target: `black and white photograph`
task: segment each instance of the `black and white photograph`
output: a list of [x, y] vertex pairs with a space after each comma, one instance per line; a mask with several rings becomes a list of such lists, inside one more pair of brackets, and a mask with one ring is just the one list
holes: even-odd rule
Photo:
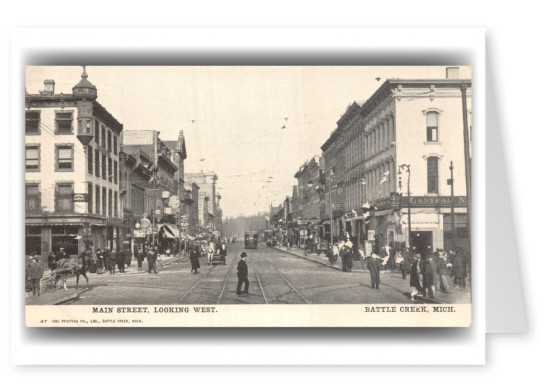
[[[471, 155], [472, 91], [471, 66], [81, 66], [26, 66], [25, 73], [25, 299], [28, 327], [103, 326], [140, 327], [155, 315], [154, 326], [248, 326], [247, 308], [252, 304], [265, 315], [250, 326], [354, 326], [471, 327], [472, 264], [482, 260], [471, 257]], [[128, 315], [127, 324], [113, 324]], [[357, 313], [348, 319], [348, 308]], [[115, 314], [113, 321], [100, 317]]]

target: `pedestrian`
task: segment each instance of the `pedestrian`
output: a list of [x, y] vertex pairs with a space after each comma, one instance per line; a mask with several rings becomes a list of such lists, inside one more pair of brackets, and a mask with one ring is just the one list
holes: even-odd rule
[[[414, 301], [417, 294], [423, 291], [422, 282], [423, 284], [423, 277], [421, 273], [420, 264], [421, 258], [419, 254], [416, 254], [413, 259], [411, 266], [410, 282], [410, 286], [412, 289], [410, 295], [411, 300]], [[411, 259], [411, 253], [410, 256]]]
[[152, 271], [156, 274], [158, 273], [156, 264], [157, 260], [157, 253], [152, 247], [147, 254], [148, 268], [148, 272], [150, 275]]
[[55, 261], [57, 262], [62, 259], [66, 258], [66, 254], [64, 248], [60, 248], [56, 255], [55, 256]]
[[139, 248], [137, 254], [138, 271], [140, 271], [142, 270], [142, 266], [145, 255], [141, 248]]
[[454, 273], [457, 279], [458, 283], [462, 288], [466, 288], [467, 266], [467, 261], [463, 250], [459, 248], [456, 252], [454, 266]]
[[214, 243], [212, 239], [209, 242], [207, 251], [207, 255], [208, 265], [211, 266], [214, 253], [215, 249]]
[[411, 251], [411, 249], [408, 249], [402, 252], [402, 259], [401, 266], [402, 276], [403, 280], [405, 280], [407, 276], [407, 274], [412, 272], [412, 267], [413, 261]]
[[116, 261], [116, 253], [111, 250], [112, 249], [107, 248], [105, 251], [105, 261], [107, 265], [110, 274], [115, 274], [115, 270], [117, 262]]
[[424, 261], [423, 280], [424, 296], [428, 295], [431, 298], [435, 296], [436, 289], [435, 284], [436, 284], [435, 277], [438, 278], [437, 267], [435, 260], [434, 255], [429, 253], [426, 258], [425, 263]]
[[[236, 292], [237, 296], [248, 296], [249, 283], [248, 276], [248, 267], [246, 261], [247, 257], [247, 253], [243, 252], [241, 255], [241, 259], [238, 263], [237, 270], [238, 281], [237, 288]], [[242, 293], [241, 288], [244, 282], [245, 285], [244, 290]]]
[[396, 263], [396, 255], [395, 244], [393, 241], [390, 246], [387, 246], [387, 249], [389, 254], [388, 263], [391, 270], [392, 271], [396, 270], [395, 269]]
[[367, 266], [370, 272], [371, 285], [372, 289], [379, 289], [380, 279], [380, 273], [382, 266], [381, 259], [375, 252], [371, 252], [371, 255], [368, 257]]
[[438, 263], [437, 267], [438, 269], [438, 273], [440, 277], [440, 289], [445, 293], [450, 293], [454, 290], [452, 289], [451, 272], [451, 267], [452, 265], [448, 263], [447, 259], [447, 255], [445, 252], [441, 252], [438, 259]]
[[37, 257], [32, 257], [32, 258], [26, 269], [27, 278], [30, 280], [31, 288], [34, 296], [36, 295], [40, 296], [40, 281], [43, 275], [44, 270]]
[[199, 255], [199, 250], [196, 246], [191, 250], [190, 254], [191, 268], [191, 272], [197, 275], [198, 271], [197, 269], [200, 268]]
[[125, 273], [126, 258], [126, 254], [124, 250], [121, 249], [116, 256], [117, 256], [117, 266], [120, 273]]
[[98, 248], [96, 251], [97, 267], [97, 274], [101, 274], [105, 270], [104, 255], [102, 251]]
[[51, 271], [55, 270], [56, 266], [55, 260], [56, 262], [55, 256], [53, 252], [50, 252], [50, 253], [48, 257], [48, 267], [49, 267]]

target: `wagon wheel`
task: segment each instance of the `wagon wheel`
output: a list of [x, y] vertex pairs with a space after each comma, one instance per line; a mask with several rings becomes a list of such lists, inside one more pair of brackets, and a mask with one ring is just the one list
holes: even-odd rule
[[48, 285], [51, 285], [51, 281], [50, 277], [42, 277], [39, 282], [40, 291], [42, 292], [46, 290], [48, 287]]

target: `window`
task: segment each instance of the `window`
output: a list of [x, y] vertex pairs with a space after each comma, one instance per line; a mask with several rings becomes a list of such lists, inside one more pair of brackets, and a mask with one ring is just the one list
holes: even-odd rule
[[93, 213], [93, 197], [94, 193], [93, 188], [93, 184], [90, 182], [89, 181], [87, 185], [88, 203], [88, 213]]
[[113, 198], [114, 206], [114, 217], [118, 217], [118, 192], [115, 191], [114, 194], [114, 200]]
[[427, 172], [428, 194], [438, 194], [438, 157], [432, 156], [427, 158]]
[[439, 113], [435, 112], [428, 112], [427, 114], [426, 112], [427, 134], [427, 142], [437, 142], [438, 140], [438, 117]]
[[108, 146], [107, 148], [110, 153], [111, 153], [112, 140], [111, 139], [111, 133], [108, 129], [107, 134], [107, 142]]
[[102, 187], [102, 214], [105, 215], [106, 215], [107, 209], [107, 195], [106, 188], [104, 187]]
[[113, 179], [115, 184], [119, 183], [118, 182], [118, 164], [115, 160], [113, 163], [114, 164], [113, 175]]
[[26, 171], [40, 171], [40, 145], [26, 145], [25, 157], [26, 161], [25, 165]]
[[73, 183], [56, 183], [55, 202], [55, 211], [74, 211], [73, 194]]
[[118, 140], [116, 135], [114, 133], [113, 136], [113, 153], [116, 155], [118, 155]]
[[95, 124], [95, 141], [97, 146], [101, 145], [100, 144], [100, 139], [99, 126], [99, 122], [98, 120], [94, 120]]
[[79, 230], [78, 226], [73, 226], [65, 225], [63, 226], [53, 226], [51, 230], [51, 247], [52, 251], [57, 252], [60, 248], [64, 248], [67, 255], [78, 255], [78, 239], [77, 239]]
[[56, 160], [56, 164], [55, 171], [73, 171], [73, 144], [68, 144], [66, 145], [56, 145], [55, 154]]
[[106, 156], [104, 155], [102, 155], [102, 179], [106, 179], [106, 171], [107, 167]]
[[94, 173], [94, 161], [93, 159], [94, 155], [94, 151], [92, 146], [88, 145], [87, 157], [88, 161], [88, 173], [93, 175]]
[[112, 201], [113, 192], [110, 188], [108, 191], [108, 216], [111, 217], [113, 216]]
[[25, 195], [25, 210], [30, 211], [41, 211], [41, 195], [39, 185], [38, 183], [33, 183], [31, 184], [26, 184]]
[[100, 214], [100, 202], [101, 200], [100, 187], [96, 185], [96, 189], [95, 196], [96, 194], [95, 203], [95, 212], [96, 214]]
[[73, 111], [56, 111], [55, 116], [55, 134], [73, 134]]
[[104, 148], [106, 148], [106, 130], [105, 126], [102, 125], [101, 128], [101, 133], [102, 137], [101, 146]]
[[31, 134], [29, 135], [36, 134], [40, 135], [40, 111], [26, 111], [25, 114], [26, 123], [25, 128], [25, 134]]
[[94, 156], [95, 158], [95, 173], [96, 177], [100, 178], [100, 159], [99, 150], [96, 149], [95, 152]]
[[108, 160], [108, 178], [109, 182], [112, 182], [113, 180], [113, 169], [112, 162], [113, 164], [112, 158], [109, 157]]

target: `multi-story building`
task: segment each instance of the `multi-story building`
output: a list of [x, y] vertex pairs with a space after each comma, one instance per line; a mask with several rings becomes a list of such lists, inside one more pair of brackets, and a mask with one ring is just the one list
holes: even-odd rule
[[[166, 141], [164, 142], [168, 149], [173, 163], [178, 168], [175, 174], [177, 196], [179, 201], [178, 215], [182, 217], [185, 213], [185, 206], [186, 194], [184, 186], [185, 181], [184, 172], [184, 161], [187, 157], [187, 154], [185, 140], [182, 129], [180, 131], [178, 140], [172, 141]], [[181, 221], [177, 223], [179, 228], [182, 228]]]
[[198, 205], [199, 213], [199, 222], [200, 226], [211, 231], [211, 232], [220, 231], [222, 226], [222, 212], [219, 206], [220, 197], [216, 189], [217, 175], [213, 172], [202, 172], [198, 173], [185, 173], [185, 182], [189, 183], [194, 182], [200, 187], [199, 194], [199, 201]]
[[122, 223], [119, 198], [119, 136], [124, 126], [97, 101], [97, 88], [90, 82], [84, 68], [80, 81], [72, 88], [72, 94], [55, 93], [55, 81], [46, 79], [44, 90], [37, 94], [25, 94], [25, 144], [26, 254], [41, 254], [44, 261], [50, 251], [57, 251], [63, 247], [69, 256], [76, 256], [92, 245], [97, 248], [109, 247], [116, 248], [120, 245], [120, 228]]
[[[471, 106], [471, 80], [447, 78], [431, 80], [388, 80], [361, 106], [353, 104], [341, 118], [337, 129], [322, 147], [326, 168], [326, 189], [332, 192], [334, 228], [348, 231], [360, 245], [364, 242], [376, 250], [390, 242], [402, 242], [412, 245], [416, 251], [423, 252], [452, 247], [451, 206], [453, 201], [455, 212], [456, 246], [467, 248], [467, 210], [464, 143], [463, 114], [470, 118]], [[451, 188], [445, 180], [450, 177], [449, 165], [453, 161], [454, 168], [454, 198], [451, 197]], [[335, 214], [335, 201], [343, 204], [343, 215]], [[407, 232], [407, 212], [409, 204], [411, 212], [411, 232]], [[463, 105], [462, 89], [466, 97]], [[453, 75], [453, 70], [448, 69], [448, 75]]]
[[152, 164], [152, 157], [148, 155], [147, 150], [143, 148], [131, 148], [122, 144], [120, 154], [120, 186], [121, 204], [123, 212], [123, 226], [121, 234], [121, 239], [124, 244], [131, 244], [134, 237], [134, 231], [138, 232], [138, 237], [140, 241], [144, 241], [146, 236], [146, 232], [142, 230], [135, 230], [135, 225], [142, 219], [144, 215], [149, 215], [149, 211], [152, 210], [155, 204], [155, 199], [152, 192], [147, 190], [154, 186], [152, 182], [153, 177]]
[[195, 234], [199, 232], [198, 230], [200, 225], [199, 218], [199, 191], [200, 187], [194, 182], [185, 182], [184, 185], [185, 192], [184, 209], [184, 216], [188, 216], [186, 219], [188, 220], [187, 224], [190, 224], [186, 227], [184, 227], [184, 232], [191, 234]]

